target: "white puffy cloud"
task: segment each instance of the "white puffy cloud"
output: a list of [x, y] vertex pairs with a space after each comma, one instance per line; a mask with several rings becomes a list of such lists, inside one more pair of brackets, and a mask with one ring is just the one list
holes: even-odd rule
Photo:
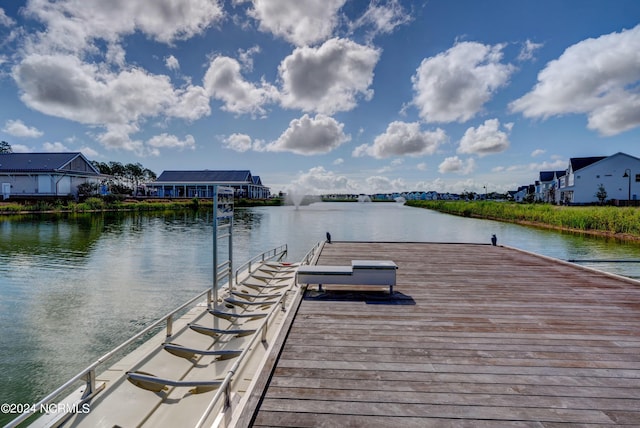
[[303, 194], [324, 194], [329, 193], [352, 192], [356, 191], [358, 187], [353, 181], [349, 180], [346, 176], [338, 175], [331, 171], [327, 171], [323, 167], [319, 166], [311, 168], [306, 172], [299, 175], [291, 184], [290, 192], [295, 192]]
[[547, 170], [559, 170], [557, 171], [565, 170], [568, 164], [568, 160], [564, 159], [555, 159], [555, 160], [539, 162], [540, 163], [531, 163], [527, 166], [529, 170], [537, 172]]
[[476, 128], [471, 127], [467, 129], [460, 142], [457, 152], [463, 154], [476, 154], [482, 157], [488, 154], [500, 153], [508, 149], [510, 145], [508, 134], [512, 127], [512, 123], [505, 124], [506, 132], [500, 130], [500, 123], [498, 119], [489, 119]]
[[300, 47], [282, 61], [279, 67], [279, 73], [283, 84], [281, 102], [284, 107], [301, 109], [305, 111], [332, 114], [339, 111], [347, 111], [356, 107], [358, 98], [371, 99], [373, 91], [370, 87], [373, 81], [373, 70], [380, 56], [380, 50], [375, 48], [358, 44], [350, 40], [333, 38], [318, 47]]
[[277, 99], [278, 95], [276, 88], [264, 81], [259, 87], [247, 81], [242, 77], [240, 64], [236, 59], [220, 56], [212, 60], [204, 78], [204, 88], [210, 96], [223, 102], [223, 110], [235, 113], [249, 113], [257, 115], [261, 115], [265, 113], [263, 105]]
[[611, 103], [601, 106], [593, 110], [589, 115], [588, 124], [588, 128], [596, 131], [605, 136], [615, 135], [633, 128], [640, 126], [640, 94], [636, 93], [630, 93], [619, 88], [613, 92], [618, 96], [612, 96]]
[[[25, 35], [12, 74], [20, 91], [21, 100], [29, 107], [42, 113], [67, 119], [94, 127], [91, 133], [103, 146], [135, 151], [140, 154], [157, 152], [158, 147], [189, 146], [189, 139], [171, 141], [161, 134], [145, 142], [132, 137], [148, 119], [156, 118], [162, 121], [172, 118], [195, 120], [210, 114], [209, 97], [204, 88], [188, 83], [181, 87], [174, 87], [168, 76], [153, 74], [137, 66], [127, 66], [125, 49], [122, 44], [123, 38], [136, 33], [158, 42], [170, 44], [202, 33], [206, 29], [223, 18], [223, 10], [218, 0], [116, 0], [109, 2], [98, 0], [29, 0], [22, 11], [25, 16], [41, 22], [44, 30]], [[171, 55], [165, 58], [165, 65], [171, 70], [179, 70], [179, 62]]]
[[170, 55], [165, 58], [165, 66], [169, 69], [173, 71], [176, 71], [180, 69], [180, 65], [178, 60], [175, 56], [171, 55]]
[[21, 91], [21, 99], [29, 107], [46, 114], [72, 120], [77, 122], [106, 128], [106, 132], [98, 138], [106, 147], [140, 151], [142, 142], [133, 142], [128, 134], [139, 131], [139, 124], [149, 118], [160, 116], [177, 117], [193, 120], [210, 113], [207, 96], [201, 87], [191, 86], [176, 91], [167, 76], [150, 74], [144, 70], [137, 68], [126, 69], [119, 72], [110, 72], [95, 64], [84, 63], [75, 56], [63, 55], [45, 55], [35, 54], [25, 58], [21, 63], [14, 67], [13, 76]]
[[481, 111], [485, 103], [489, 101], [497, 89], [505, 85], [514, 70], [512, 65], [501, 63], [504, 45], [485, 45], [475, 42], [463, 42], [457, 44], [445, 52], [423, 60], [412, 79], [415, 94], [412, 102], [419, 110], [420, 117], [427, 122], [464, 122], [472, 118]]
[[191, 135], [186, 135], [184, 139], [180, 140], [177, 136], [165, 133], [164, 133], [151, 137], [147, 142], [148, 145], [155, 148], [174, 148], [182, 150], [186, 148], [195, 149], [195, 138]]
[[33, 148], [22, 144], [12, 144], [12, 151], [15, 153], [30, 153], [35, 151], [37, 150]]
[[640, 78], [640, 24], [632, 29], [584, 40], [567, 48], [559, 58], [548, 63], [538, 75], [538, 82], [531, 91], [510, 104], [511, 110], [532, 118], [547, 118], [553, 116], [574, 113], [587, 115], [589, 129], [595, 130], [604, 135], [614, 135], [636, 127], [640, 125], [640, 96], [638, 89]]
[[560, 170], [565, 170], [568, 164], [568, 160], [567, 160], [557, 156], [550, 158], [552, 159], [539, 162], [533, 162], [526, 164], [514, 164], [507, 166], [495, 166], [491, 171], [499, 173], [504, 172], [509, 174], [526, 172], [527, 176], [534, 177], [536, 175], [531, 175], [529, 171], [537, 173], [540, 171], [553, 170], [562, 171]]
[[[112, 149], [121, 149], [134, 152], [138, 155], [146, 155], [150, 151], [146, 149], [142, 140], [138, 139], [132, 139], [131, 135], [139, 131], [138, 125], [132, 124], [109, 124], [104, 132], [96, 135], [95, 138], [105, 147]], [[158, 154], [157, 149], [151, 150], [152, 154]]]
[[465, 161], [456, 156], [445, 158], [443, 162], [439, 166], [439, 173], [458, 173], [464, 175], [469, 174], [475, 170], [476, 165], [474, 159], [470, 158]]
[[396, 158], [389, 162], [389, 165], [386, 165], [381, 168], [377, 169], [380, 174], [388, 172], [397, 170], [404, 162], [404, 159], [400, 158]]
[[362, 27], [371, 27], [371, 37], [381, 34], [390, 34], [397, 27], [411, 21], [411, 17], [404, 9], [398, 0], [391, 0], [384, 3], [378, 0], [372, 0], [363, 15], [350, 25], [352, 30]]
[[31, 0], [25, 6], [24, 13], [28, 16], [36, 19], [45, 24], [46, 29], [31, 41], [29, 49], [39, 52], [86, 52], [96, 49], [95, 41], [101, 39], [112, 43], [117, 41], [123, 36], [132, 34], [138, 31], [153, 39], [165, 43], [171, 43], [177, 40], [187, 39], [202, 32], [214, 23], [220, 21], [224, 14], [217, 0], [114, 0], [107, 2], [100, 0], [59, 0], [55, 2], [47, 0]]
[[43, 132], [34, 127], [30, 127], [26, 125], [20, 120], [7, 120], [2, 130], [7, 133], [13, 136], [18, 137], [23, 137], [34, 138], [42, 136]]
[[109, 43], [107, 47], [105, 55], [105, 59], [107, 63], [121, 68], [124, 68], [126, 64], [126, 52], [122, 45], [114, 43]]
[[380, 159], [395, 156], [414, 156], [431, 155], [437, 150], [439, 146], [447, 140], [446, 134], [441, 128], [434, 131], [422, 131], [418, 122], [408, 123], [406, 122], [395, 121], [389, 124], [385, 132], [375, 138], [373, 144], [369, 145], [365, 144], [357, 147], [352, 154], [356, 157], [367, 155]]
[[15, 25], [15, 21], [11, 18], [7, 16], [3, 8], [0, 8], [0, 26], [11, 27]]
[[536, 157], [544, 154], [545, 152], [546, 154], [546, 150], [542, 149], [535, 149], [531, 154], [532, 157]]
[[367, 192], [374, 193], [384, 193], [398, 191], [407, 191], [407, 183], [401, 178], [393, 179], [383, 176], [372, 176], [365, 180], [366, 184]]
[[232, 150], [239, 152], [245, 152], [252, 149], [254, 147], [252, 139], [249, 135], [237, 133], [235, 133], [223, 139], [223, 146]]
[[338, 12], [347, 0], [252, 0], [253, 7], [249, 10], [248, 14], [258, 21], [260, 30], [271, 33], [288, 41], [298, 46], [309, 45], [325, 40], [330, 37], [338, 21]]
[[203, 87], [194, 85], [190, 85], [185, 88], [175, 89], [173, 101], [167, 107], [165, 113], [167, 116], [185, 119], [194, 121], [202, 117], [209, 116], [211, 112], [209, 95]]
[[292, 120], [289, 126], [277, 140], [265, 146], [265, 150], [279, 152], [286, 151], [304, 155], [311, 155], [328, 153], [351, 139], [350, 135], [346, 135], [343, 131], [343, 124], [328, 116], [318, 114], [313, 118], [305, 114], [301, 118]]
[[100, 156], [99, 152], [98, 152], [92, 148], [87, 146], [85, 146], [78, 149], [76, 150], [82, 153], [85, 157], [94, 158], [95, 158]]
[[42, 147], [44, 152], [48, 152], [52, 153], [59, 152], [68, 152], [71, 150], [61, 142], [55, 142], [53, 143], [49, 142], [45, 142]]
[[241, 49], [238, 50], [238, 57], [240, 62], [245, 69], [250, 71], [253, 70], [253, 56], [261, 52], [261, 47], [257, 45], [245, 50]]
[[520, 52], [518, 56], [518, 61], [528, 61], [534, 59], [534, 53], [544, 45], [540, 43], [535, 43], [527, 39], [523, 44]]
[[171, 103], [174, 97], [173, 88], [165, 76], [151, 75], [140, 69], [130, 69], [117, 74], [104, 71], [94, 64], [82, 63], [77, 57], [62, 55], [31, 55], [14, 68], [14, 78], [22, 91], [21, 99], [28, 106], [44, 113], [77, 121], [83, 123], [93, 124], [110, 123], [126, 123], [146, 115], [155, 115], [162, 111], [163, 106]]

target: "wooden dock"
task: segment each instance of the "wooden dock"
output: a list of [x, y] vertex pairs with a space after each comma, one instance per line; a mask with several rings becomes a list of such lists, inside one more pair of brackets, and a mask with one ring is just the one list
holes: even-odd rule
[[255, 406], [244, 413], [241, 425], [260, 427], [479, 427], [640, 426], [640, 287], [639, 283], [508, 248], [468, 244], [335, 242], [324, 247], [317, 264], [348, 265], [352, 259], [392, 259], [399, 266], [394, 296], [390, 298], [382, 293], [307, 293], [292, 320], [280, 354], [272, 357], [274, 368], [257, 383], [264, 385], [249, 401]]

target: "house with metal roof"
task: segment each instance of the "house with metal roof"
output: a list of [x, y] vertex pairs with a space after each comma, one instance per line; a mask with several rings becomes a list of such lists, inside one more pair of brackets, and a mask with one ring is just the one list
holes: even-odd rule
[[249, 170], [164, 170], [155, 181], [146, 185], [150, 195], [165, 198], [209, 198], [213, 197], [213, 186], [222, 185], [234, 188], [236, 196], [251, 199], [265, 199], [270, 197], [270, 189], [262, 184], [260, 177], [252, 175]]
[[102, 176], [98, 170], [79, 152], [71, 152], [69, 153], [6, 153], [0, 154], [0, 195], [4, 201], [12, 197], [77, 197], [79, 185], [86, 183], [99, 184]]

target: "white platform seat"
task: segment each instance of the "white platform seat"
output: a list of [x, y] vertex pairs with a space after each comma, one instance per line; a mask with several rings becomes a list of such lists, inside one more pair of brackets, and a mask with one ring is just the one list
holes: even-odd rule
[[397, 265], [392, 260], [352, 260], [351, 266], [311, 265], [304, 265], [299, 267], [297, 271], [297, 283], [302, 284], [318, 284], [321, 291], [323, 284], [358, 285], [389, 287], [389, 294], [393, 294], [393, 288], [396, 283], [396, 275]]

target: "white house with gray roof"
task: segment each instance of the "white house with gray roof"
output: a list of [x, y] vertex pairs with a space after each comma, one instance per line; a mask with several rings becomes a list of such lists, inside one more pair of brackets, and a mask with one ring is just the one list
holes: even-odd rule
[[565, 175], [567, 171], [563, 170], [564, 171], [540, 171], [539, 178], [535, 183], [535, 200], [540, 202], [555, 203], [557, 199], [556, 194], [559, 179]]
[[0, 154], [0, 196], [5, 200], [13, 197], [77, 197], [79, 185], [85, 183], [99, 184], [102, 176], [98, 170], [79, 152], [69, 153], [6, 153]]
[[558, 203], [579, 204], [598, 203], [597, 193], [601, 185], [607, 193], [606, 200], [631, 201], [638, 201], [640, 193], [640, 159], [621, 152], [610, 156], [571, 158], [565, 175], [559, 178], [556, 193]]

